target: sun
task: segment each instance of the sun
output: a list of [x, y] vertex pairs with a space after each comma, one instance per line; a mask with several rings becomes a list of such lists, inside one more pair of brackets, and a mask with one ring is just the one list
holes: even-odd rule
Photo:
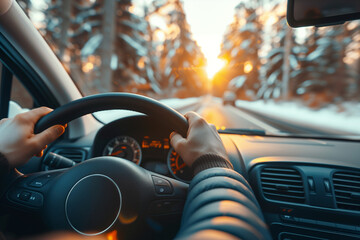
[[217, 58], [210, 58], [208, 59], [207, 60], [206, 72], [207, 74], [209, 79], [211, 80], [217, 72], [223, 68], [227, 63], [226, 60]]

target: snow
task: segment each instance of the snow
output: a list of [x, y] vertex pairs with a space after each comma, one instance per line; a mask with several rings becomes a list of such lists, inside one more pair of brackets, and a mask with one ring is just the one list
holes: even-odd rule
[[189, 98], [181, 99], [177, 98], [165, 99], [160, 100], [162, 103], [176, 109], [181, 108], [188, 106], [192, 104], [194, 104], [199, 101], [199, 98], [195, 97], [191, 98]]
[[328, 107], [316, 110], [307, 107], [296, 102], [290, 102], [258, 101], [250, 102], [238, 100], [236, 106], [266, 115], [270, 117], [305, 127], [315, 127], [320, 130], [331, 131], [336, 134], [343, 134], [356, 135], [360, 134], [360, 103], [346, 102], [342, 104], [342, 110], [340, 113], [338, 105], [329, 105]]
[[18, 114], [23, 113], [28, 111], [30, 110], [26, 108], [22, 108], [17, 102], [11, 100], [9, 103], [9, 108], [8, 117], [11, 118], [15, 117]]
[[[144, 115], [142, 114], [134, 111], [124, 110], [108, 110], [106, 111], [102, 111], [94, 113], [93, 114], [97, 119], [106, 124], [115, 120], [121, 118], [138, 115]], [[182, 99], [176, 98], [172, 98], [170, 99], [165, 99], [159, 100], [159, 101], [168, 106], [172, 108], [177, 109], [183, 108], [188, 106], [194, 104], [199, 101], [199, 98], [190, 98]]]

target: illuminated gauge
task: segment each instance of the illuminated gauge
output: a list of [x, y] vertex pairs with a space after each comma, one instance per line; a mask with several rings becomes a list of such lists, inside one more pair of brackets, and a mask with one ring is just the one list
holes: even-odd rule
[[104, 156], [113, 156], [123, 158], [133, 162], [138, 165], [140, 165], [142, 154], [140, 146], [137, 141], [133, 138], [126, 136], [118, 136], [113, 139], [106, 145], [104, 150], [103, 153]]
[[167, 161], [168, 167], [171, 173], [176, 179], [181, 180], [186, 182], [190, 182], [191, 181], [193, 177], [193, 173], [191, 169], [186, 165], [178, 153], [177, 154], [173, 148], [171, 148], [168, 155]]

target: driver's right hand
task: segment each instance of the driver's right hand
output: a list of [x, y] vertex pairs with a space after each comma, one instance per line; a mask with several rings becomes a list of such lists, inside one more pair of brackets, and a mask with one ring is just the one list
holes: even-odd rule
[[189, 127], [186, 138], [184, 138], [179, 134], [173, 131], [170, 136], [171, 144], [174, 148], [177, 153], [181, 156], [184, 161], [188, 166], [192, 166], [196, 159], [206, 154], [212, 154], [219, 155], [225, 159], [229, 159], [221, 139], [217, 131], [215, 126], [212, 124], [208, 124], [201, 116], [194, 112], [189, 112], [185, 114], [189, 124]]

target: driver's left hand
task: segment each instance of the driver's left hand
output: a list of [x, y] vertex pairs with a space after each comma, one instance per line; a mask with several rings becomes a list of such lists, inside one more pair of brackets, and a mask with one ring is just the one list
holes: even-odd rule
[[43, 151], [47, 146], [49, 144], [55, 140], [64, 133], [66, 126], [56, 125], [49, 128], [38, 134], [34, 134], [34, 126], [39, 119], [52, 111], [52, 109], [45, 107], [40, 107], [27, 112], [16, 115], [14, 118], [6, 119], [2, 119], [0, 122], [0, 152], [8, 161], [10, 168], [18, 167], [26, 163], [31, 157], [36, 156], [40, 157], [43, 155]]

